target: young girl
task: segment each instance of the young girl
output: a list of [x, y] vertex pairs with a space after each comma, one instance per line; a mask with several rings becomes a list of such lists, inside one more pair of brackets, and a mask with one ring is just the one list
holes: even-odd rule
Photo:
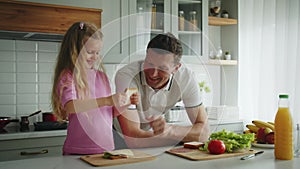
[[59, 120], [69, 120], [67, 135], [63, 148], [63, 154], [94, 154], [112, 150], [114, 149], [114, 144], [112, 130], [112, 124], [113, 112], [116, 107], [120, 113], [131, 104], [137, 104], [138, 100], [138, 94], [133, 94], [130, 98], [130, 103], [127, 103], [127, 95], [124, 93], [111, 94], [111, 88], [107, 77], [104, 72], [93, 68], [99, 64], [103, 71], [103, 66], [101, 63], [100, 52], [102, 45], [102, 33], [92, 24], [84, 22], [73, 23], [66, 33], [62, 42], [55, 69], [54, 80], [52, 91], [52, 108]]

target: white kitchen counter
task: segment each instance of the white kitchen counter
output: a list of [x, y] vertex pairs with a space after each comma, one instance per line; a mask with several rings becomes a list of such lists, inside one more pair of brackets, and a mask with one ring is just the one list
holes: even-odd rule
[[[189, 160], [165, 153], [158, 154], [155, 160], [143, 162], [111, 166], [103, 167], [96, 167], [99, 168], [122, 169], [156, 169], [161, 168], [166, 169], [173, 168], [173, 169], [177, 168], [184, 169], [182, 168], [195, 169], [203, 168], [208, 169], [215, 169], [217, 168], [222, 169], [226, 168], [235, 169], [294, 169], [299, 168], [300, 164], [300, 158], [296, 158], [293, 160], [286, 161], [284, 160], [274, 160], [273, 149], [264, 149], [265, 153], [248, 160], [240, 160], [240, 157], [235, 157], [213, 160], [197, 161], [193, 161]], [[80, 156], [58, 156], [56, 157], [48, 157], [32, 159], [1, 162], [0, 163], [0, 168], [19, 169], [19, 168], [26, 169], [40, 168], [47, 169], [71, 169], [96, 168], [92, 166], [79, 159]], [[149, 149], [144, 151], [147, 152]]]
[[31, 126], [30, 129], [30, 131], [23, 132], [19, 131], [19, 129], [18, 127], [14, 127], [6, 128], [7, 132], [8, 133], [1, 133], [0, 136], [0, 141], [7, 140], [22, 139], [35, 138], [48, 137], [65, 136], [67, 135], [67, 131], [66, 129], [62, 130], [57, 130], [39, 131], [34, 131], [33, 126]]

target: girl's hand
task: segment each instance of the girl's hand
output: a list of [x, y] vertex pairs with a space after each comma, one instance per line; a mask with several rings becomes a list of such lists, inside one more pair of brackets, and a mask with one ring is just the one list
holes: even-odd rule
[[139, 102], [139, 94], [137, 93], [133, 93], [130, 97], [130, 103], [133, 104], [137, 105]]
[[131, 104], [126, 102], [129, 102], [127, 101], [128, 99], [127, 100], [128, 97], [126, 93], [115, 93], [117, 94], [113, 94], [112, 97], [112, 106], [114, 106], [118, 108], [119, 107], [129, 106]]

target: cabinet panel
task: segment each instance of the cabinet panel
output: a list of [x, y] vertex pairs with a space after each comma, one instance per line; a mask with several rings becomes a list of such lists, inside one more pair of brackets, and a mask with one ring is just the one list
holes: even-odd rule
[[1, 154], [4, 154], [0, 156], [0, 161], [19, 160], [23, 159], [36, 158], [47, 157], [54, 156], [58, 156], [62, 155], [62, 146], [58, 146], [46, 147], [47, 146], [43, 147], [35, 148], [25, 149], [9, 150], [1, 151]]
[[103, 15], [105, 23], [103, 23], [102, 31], [104, 34], [104, 44], [102, 56], [103, 54], [103, 61], [105, 63], [128, 63], [129, 59], [129, 18], [128, 14], [129, 4], [128, 0], [112, 0], [108, 3], [104, 2], [101, 4], [104, 6], [103, 11], [104, 9]]
[[64, 142], [66, 136], [57, 136], [55, 137], [31, 138], [25, 139], [4, 140], [0, 141], [0, 150], [2, 155], [0, 157], [0, 161], [10, 160], [14, 160], [30, 158], [34, 158], [50, 156], [57, 156], [62, 155], [62, 149]]

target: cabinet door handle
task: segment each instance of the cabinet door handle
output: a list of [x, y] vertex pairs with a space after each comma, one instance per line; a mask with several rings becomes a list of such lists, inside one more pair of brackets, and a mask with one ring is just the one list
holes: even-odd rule
[[23, 155], [35, 155], [44, 154], [48, 153], [48, 149], [45, 149], [40, 151], [34, 152], [28, 152], [24, 151], [20, 152], [21, 157]]

